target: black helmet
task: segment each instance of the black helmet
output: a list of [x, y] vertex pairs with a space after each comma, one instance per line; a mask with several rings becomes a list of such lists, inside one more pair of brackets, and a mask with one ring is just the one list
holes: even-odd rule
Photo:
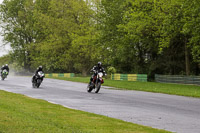
[[101, 67], [102, 63], [100, 62], [98, 62], [98, 67]]

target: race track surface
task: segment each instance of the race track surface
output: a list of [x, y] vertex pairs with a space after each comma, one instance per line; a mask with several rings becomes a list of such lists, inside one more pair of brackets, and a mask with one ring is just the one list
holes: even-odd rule
[[31, 83], [31, 77], [9, 77], [4, 81], [0, 81], [0, 89], [5, 90], [11, 92], [23, 94], [33, 98], [42, 99], [46, 100], [52, 103], [60, 104], [66, 107], [85, 111], [103, 115], [119, 119], [126, 121], [148, 126], [155, 128], [168, 130], [169, 131], [181, 133], [200, 133], [200, 99], [196, 98], [191, 98], [179, 96], [175, 96], [163, 94], [137, 91], [127, 91], [119, 90], [103, 89], [107, 87], [102, 87], [98, 94], [93, 93], [88, 93], [86, 90], [87, 84], [83, 83], [79, 83], [59, 80], [49, 79], [45, 79], [40, 88], [32, 88]]

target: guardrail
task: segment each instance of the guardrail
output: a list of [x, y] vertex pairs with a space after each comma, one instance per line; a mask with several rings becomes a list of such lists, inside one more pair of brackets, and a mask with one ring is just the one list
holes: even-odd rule
[[75, 76], [75, 74], [73, 73], [52, 73], [48, 74], [45, 74], [46, 77], [65, 77], [70, 78]]
[[162, 75], [156, 74], [155, 76], [155, 80], [156, 82], [167, 83], [172, 83], [187, 84], [191, 84], [200, 85], [200, 76], [192, 76], [176, 75]]
[[111, 74], [111, 80], [119, 80], [134, 81], [142, 81], [147, 82], [147, 74]]

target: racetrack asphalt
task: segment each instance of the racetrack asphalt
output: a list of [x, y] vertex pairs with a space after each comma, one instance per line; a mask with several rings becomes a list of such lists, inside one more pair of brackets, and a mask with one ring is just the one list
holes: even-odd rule
[[200, 99], [180, 96], [170, 95], [157, 93], [153, 93], [138, 91], [126, 91], [122, 90], [104, 89], [109, 87], [103, 86], [98, 94], [94, 93], [95, 92], [88, 93], [86, 89], [87, 84], [60, 80], [50, 79], [45, 78], [40, 88], [32, 88], [31, 81], [31, 77], [18, 77], [10, 76], [4, 81], [0, 81], [0, 90], [4, 90], [10, 92], [22, 94], [31, 97], [39, 99], [43, 99], [53, 103], [62, 105], [66, 107], [84, 111], [102, 115], [123, 120], [126, 121], [155, 128], [162, 129], [174, 132], [183, 133], [200, 133]]

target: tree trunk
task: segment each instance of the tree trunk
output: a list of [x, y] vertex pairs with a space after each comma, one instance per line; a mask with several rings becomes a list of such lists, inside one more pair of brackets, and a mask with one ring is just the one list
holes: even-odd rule
[[83, 68], [82, 69], [82, 74], [83, 76], [87, 76], [87, 70]]
[[185, 59], [186, 71], [186, 75], [189, 76], [190, 74], [190, 64], [189, 53], [187, 45], [187, 39], [185, 39]]

